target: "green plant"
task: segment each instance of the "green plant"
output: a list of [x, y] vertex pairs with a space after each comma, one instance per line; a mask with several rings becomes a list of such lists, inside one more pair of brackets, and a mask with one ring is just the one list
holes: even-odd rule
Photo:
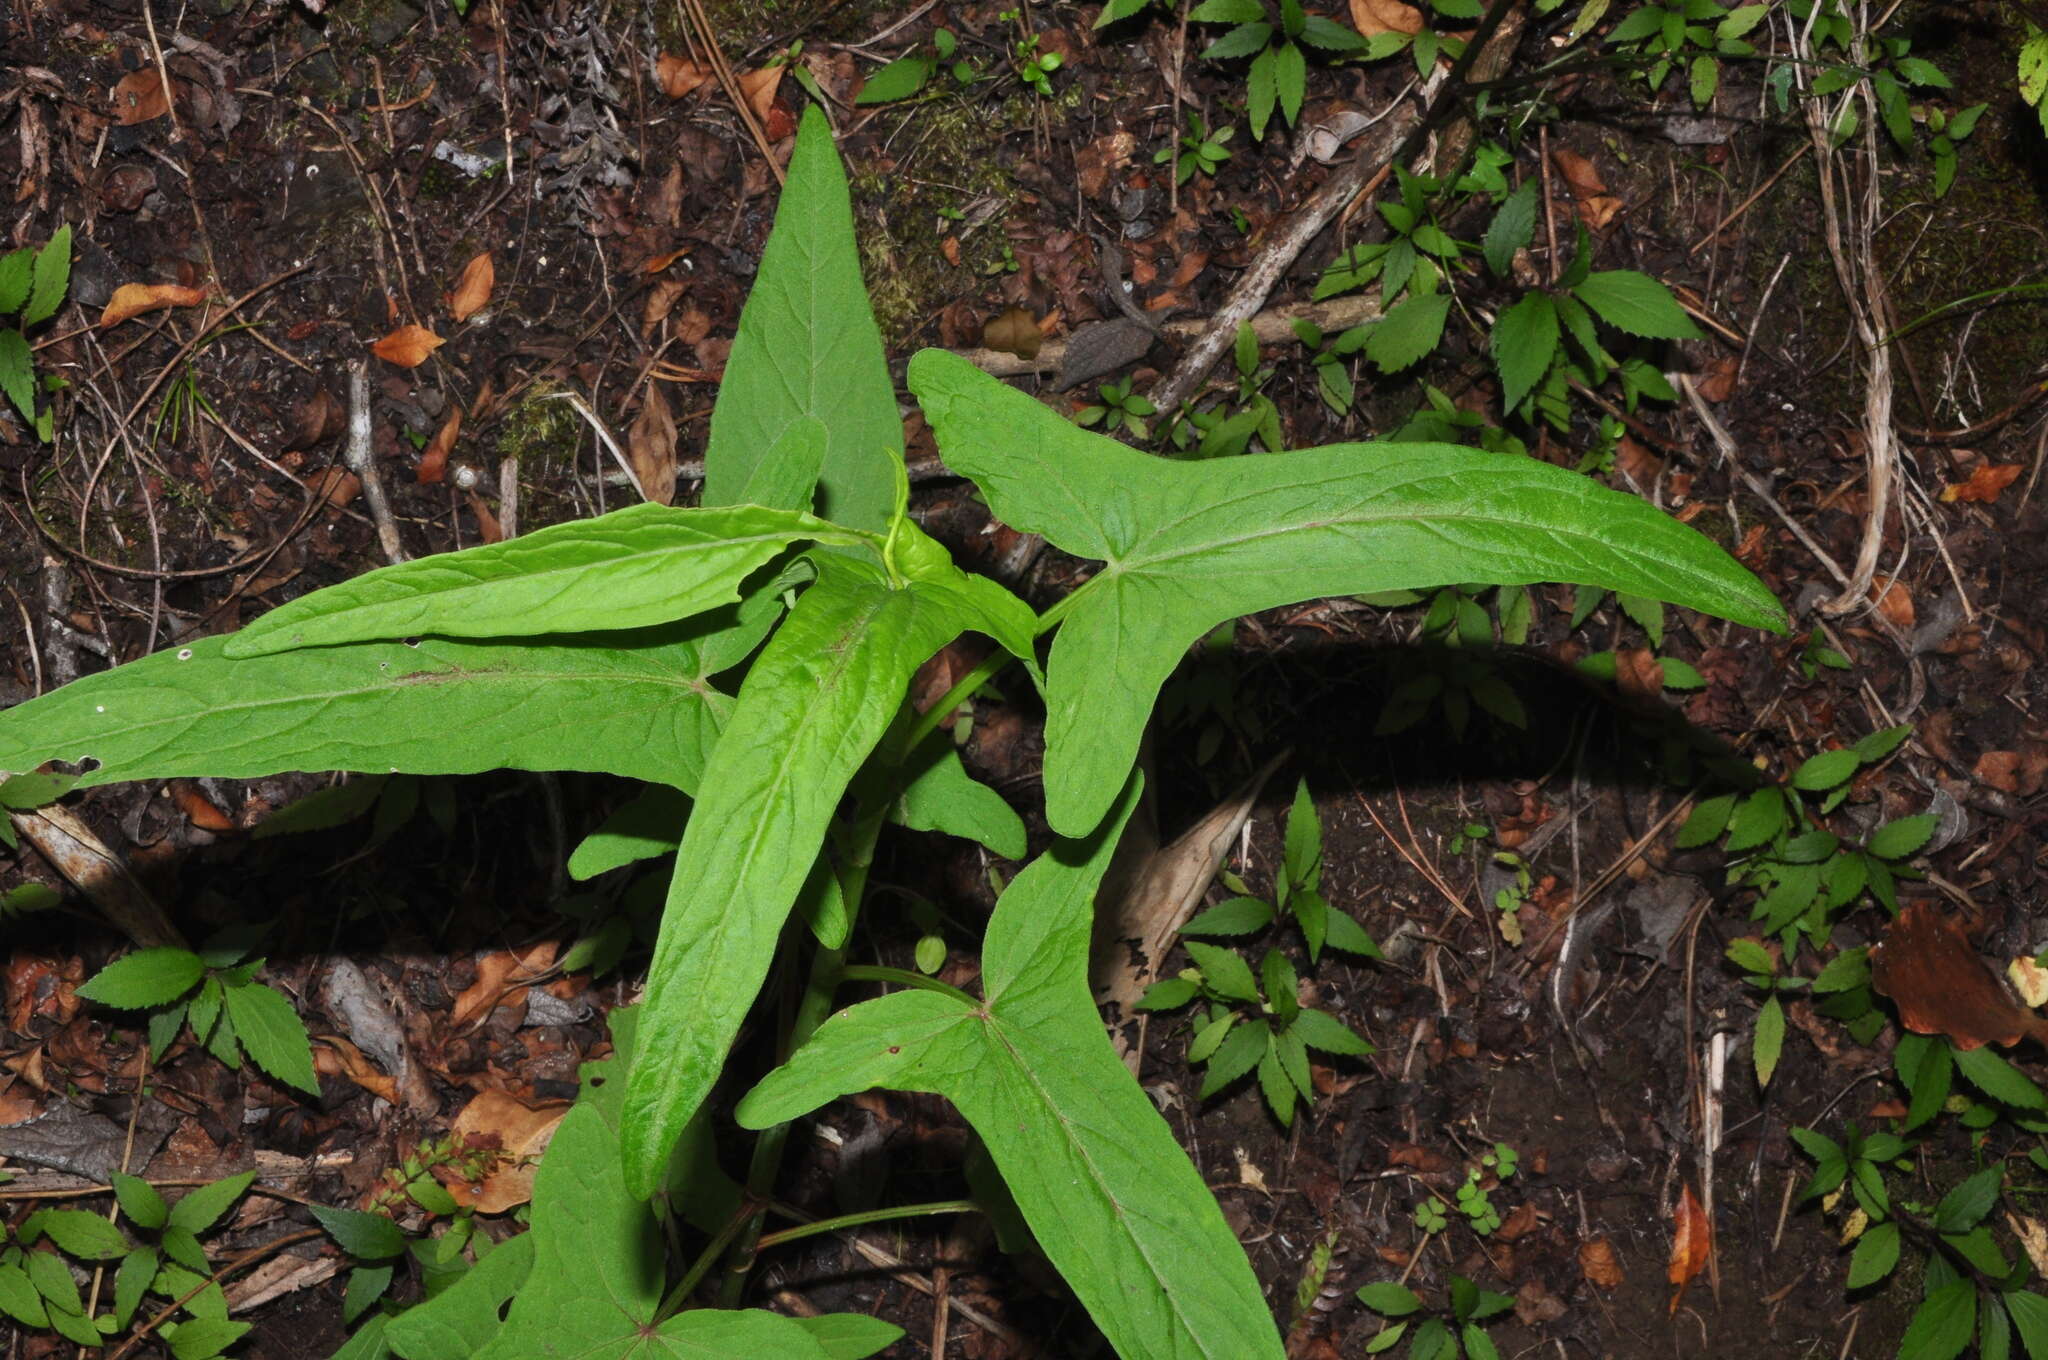
[[1227, 125], [1211, 131], [1199, 111], [1189, 110], [1187, 114], [1188, 131], [1180, 137], [1177, 144], [1160, 148], [1155, 154], [1154, 163], [1163, 165], [1172, 162], [1175, 168], [1176, 183], [1186, 184], [1198, 173], [1213, 177], [1222, 163], [1231, 157], [1226, 145], [1234, 135], [1235, 125]]
[[1742, 972], [1747, 983], [1765, 994], [1758, 1015], [1752, 1045], [1753, 1066], [1759, 1086], [1768, 1086], [1782, 1052], [1786, 1022], [1780, 995], [1806, 988], [1812, 980], [1801, 977], [1778, 974], [1779, 960], [1766, 943], [1755, 938], [1741, 938], [1730, 942], [1725, 951], [1726, 959]]
[[1145, 396], [1131, 392], [1131, 381], [1127, 379], [1120, 382], [1113, 381], [1098, 387], [1098, 402], [1085, 406], [1075, 413], [1075, 423], [1085, 428], [1100, 425], [1106, 433], [1115, 433], [1119, 426], [1141, 440], [1150, 437], [1145, 419], [1156, 414], [1156, 408]]
[[244, 1051], [270, 1076], [315, 1096], [320, 1088], [312, 1066], [310, 1038], [290, 1002], [277, 991], [254, 980], [265, 960], [246, 957], [261, 933], [233, 927], [219, 932], [197, 952], [171, 946], [139, 950], [116, 960], [76, 989], [80, 997], [116, 1008], [148, 1011], [147, 1027], [153, 1060], [159, 1061], [188, 1023], [193, 1037], [228, 1068], [239, 1069]]
[[1185, 452], [1193, 442], [1193, 456], [1200, 459], [1232, 457], [1245, 453], [1255, 438], [1267, 452], [1277, 452], [1284, 446], [1277, 405], [1262, 390], [1271, 380], [1276, 370], [1261, 364], [1261, 350], [1256, 334], [1248, 324], [1241, 324], [1234, 342], [1233, 359], [1237, 383], [1236, 393], [1208, 411], [1184, 407], [1180, 418], [1171, 422], [1165, 434], [1176, 448]]
[[[200, 1237], [214, 1228], [254, 1181], [253, 1170], [191, 1189], [168, 1205], [155, 1186], [136, 1177], [116, 1172], [111, 1184], [122, 1217], [134, 1228], [131, 1235], [104, 1215], [80, 1209], [47, 1208], [34, 1212], [10, 1233], [0, 1227], [0, 1312], [29, 1328], [52, 1330], [77, 1345], [98, 1348], [131, 1325], [147, 1295], [174, 1301], [184, 1320], [156, 1326], [179, 1360], [211, 1360], [250, 1329], [250, 1323], [229, 1320], [228, 1305]], [[66, 1257], [90, 1263], [115, 1263], [111, 1312], [95, 1315], [80, 1292]], [[36, 1250], [46, 1240], [54, 1251]]]
[[1356, 1058], [1372, 1053], [1374, 1047], [1332, 1014], [1300, 1004], [1298, 977], [1287, 957], [1275, 948], [1263, 955], [1257, 978], [1238, 952], [1189, 940], [1185, 946], [1196, 965], [1179, 976], [1154, 983], [1136, 1005], [1143, 1011], [1175, 1010], [1199, 999], [1208, 1002], [1207, 1014], [1196, 1023], [1187, 1052], [1190, 1062], [1205, 1069], [1199, 1098], [1207, 1099], [1255, 1069], [1262, 1094], [1277, 1120], [1290, 1126], [1296, 1102], [1313, 1103], [1314, 1095], [1308, 1050]]
[[[62, 303], [69, 285], [71, 228], [61, 226], [41, 248], [23, 247], [0, 258], [0, 318], [15, 317], [12, 325], [0, 324], [0, 388], [39, 440], [49, 442], [53, 435], [53, 414], [47, 404], [38, 409], [36, 373], [26, 331], [53, 316]], [[52, 376], [40, 385], [54, 392], [61, 384]]]
[[1628, 50], [1649, 63], [1640, 71], [1644, 83], [1653, 91], [1660, 89], [1674, 69], [1684, 70], [1693, 102], [1701, 108], [1711, 101], [1720, 84], [1722, 58], [1752, 58], [1757, 50], [1745, 37], [1770, 14], [1770, 4], [1750, 4], [1731, 10], [1710, 0], [1675, 0], [1671, 3], [1649, 3], [1630, 12], [1608, 35], [1608, 44]]
[[[1012, 68], [1022, 82], [1043, 97], [1049, 98], [1052, 93], [1050, 76], [1064, 64], [1060, 53], [1040, 50], [1041, 36], [1034, 32], [1026, 32], [1015, 41], [1012, 56]], [[1002, 22], [1025, 24], [1023, 10], [1004, 10], [997, 16]]]
[[935, 29], [931, 38], [929, 55], [918, 52], [899, 57], [873, 72], [863, 84], [854, 102], [862, 106], [898, 101], [910, 97], [923, 89], [938, 70], [947, 69], [958, 87], [970, 86], [980, 75], [973, 62], [958, 56], [958, 39], [951, 30], [942, 26]]
[[1414, 1327], [1407, 1352], [1410, 1360], [1499, 1360], [1499, 1352], [1482, 1325], [1514, 1308], [1514, 1297], [1481, 1289], [1464, 1276], [1454, 1274], [1449, 1277], [1447, 1305], [1441, 1316], [1416, 1317], [1426, 1309], [1422, 1296], [1395, 1282], [1372, 1283], [1360, 1289], [1357, 1296], [1366, 1307], [1394, 1321], [1367, 1343], [1365, 1354], [1378, 1354], [1391, 1350]]
[[2034, 108], [2039, 118], [2044, 135], [2048, 135], [2048, 97], [2048, 34], [2029, 19], [2026, 28], [2026, 36], [2017, 53], [2017, 85], [2023, 102]]
[[1355, 401], [1355, 389], [1349, 373], [1350, 362], [1363, 348], [1371, 332], [1369, 325], [1354, 326], [1334, 336], [1325, 336], [1321, 329], [1305, 319], [1297, 318], [1291, 324], [1296, 336], [1310, 352], [1310, 362], [1317, 374], [1319, 396], [1332, 413], [1340, 417], [1349, 413]]
[[[1241, 936], [1264, 930], [1278, 919], [1292, 919], [1300, 929], [1311, 961], [1317, 961], [1325, 945], [1365, 958], [1382, 958], [1380, 950], [1362, 926], [1343, 909], [1331, 906], [1321, 895], [1322, 827], [1305, 780], [1300, 781], [1285, 824], [1281, 870], [1275, 877], [1272, 903], [1252, 895], [1242, 882], [1226, 872], [1224, 882], [1238, 895], [1191, 918], [1180, 930], [1184, 936]], [[1175, 1005], [1193, 998], [1191, 993]]]
[[1199, 55], [1206, 61], [1250, 59], [1247, 89], [1247, 112], [1253, 141], [1262, 140], [1276, 107], [1290, 127], [1297, 121], [1305, 94], [1306, 62], [1303, 44], [1335, 55], [1362, 52], [1367, 45], [1358, 33], [1321, 16], [1308, 13], [1298, 0], [1278, 0], [1277, 17], [1259, 0], [1204, 0], [1186, 14], [1191, 22], [1231, 25]]
[[1825, 941], [1834, 916], [1866, 893], [1896, 914], [1896, 880], [1916, 876], [1909, 863], [1933, 835], [1937, 819], [1931, 814], [1918, 814], [1882, 823], [1860, 842], [1831, 831], [1820, 821], [1844, 804], [1858, 771], [1885, 760], [1912, 732], [1908, 724], [1870, 734], [1850, 746], [1824, 752], [1801, 763], [1782, 784], [1768, 783], [1744, 793], [1724, 793], [1700, 801], [1679, 831], [1675, 843], [1683, 850], [1721, 841], [1723, 850], [1735, 859], [1730, 878], [1757, 892], [1751, 915], [1763, 936], [1778, 936], [1789, 952], [1802, 933], [1817, 945]]
[[[642, 505], [463, 552], [402, 563], [292, 601], [241, 630], [131, 662], [0, 713], [0, 771], [78, 761], [82, 785], [197, 774], [242, 778], [301, 768], [435, 776], [496, 768], [591, 770], [644, 780], [689, 795], [643, 1001], [611, 1075], [568, 1116], [539, 1170], [525, 1273], [489, 1275], [505, 1292], [469, 1317], [481, 1357], [548, 1355], [560, 1339], [696, 1336], [705, 1355], [831, 1355], [805, 1322], [688, 1305], [726, 1245], [751, 1260], [791, 1119], [840, 1094], [879, 1085], [947, 1094], [979, 1133], [1040, 1245], [1119, 1352], [1278, 1357], [1281, 1345], [1252, 1269], [1201, 1178], [1108, 1042], [1085, 980], [1092, 897], [1135, 796], [1139, 739], [1161, 687], [1190, 645], [1230, 618], [1306, 599], [1471, 580], [1561, 579], [1656, 596], [1782, 631], [1783, 612], [1762, 585], [1706, 539], [1647, 505], [1555, 467], [1442, 445], [1346, 445], [1222, 463], [1164, 461], [1090, 433], [946, 352], [913, 357], [907, 378], [949, 467], [976, 482], [1000, 520], [1103, 567], [1041, 615], [993, 582], [967, 574], [910, 518], [898, 406], [858, 268], [846, 183], [822, 112], [804, 115], [779, 212], [711, 416], [702, 507]], [[986, 930], [978, 998], [925, 976], [851, 961], [875, 845], [891, 819], [974, 835], [994, 794], [969, 779], [939, 727], [1011, 658], [1046, 699], [1045, 816], [1059, 839], [1009, 883]], [[695, 1262], [667, 1261], [650, 1198], [701, 1211], [701, 1111], [784, 940], [809, 958], [775, 1041], [790, 1057], [739, 1102], [738, 1121], [761, 1132], [748, 1185]], [[913, 669], [968, 629], [999, 648], [922, 715], [904, 702]], [[186, 962], [140, 977], [137, 1004], [174, 1004], [199, 976]], [[900, 989], [831, 1015], [845, 982], [886, 982]], [[1298, 1006], [1276, 965], [1260, 1005], [1276, 1018]], [[499, 1248], [440, 1296], [451, 1300], [516, 1247]], [[724, 1271], [731, 1303], [747, 1276]]]

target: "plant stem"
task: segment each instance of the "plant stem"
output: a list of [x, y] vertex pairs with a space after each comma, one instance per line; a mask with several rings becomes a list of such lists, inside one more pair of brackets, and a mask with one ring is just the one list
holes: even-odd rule
[[963, 1002], [971, 1006], [979, 1006], [981, 1002], [965, 991], [923, 974], [881, 965], [845, 965], [839, 974], [843, 981], [868, 981], [891, 982], [904, 986], [932, 991]]
[[972, 1200], [950, 1200], [869, 1210], [801, 1223], [795, 1227], [759, 1236], [757, 1247], [763, 1249], [809, 1236], [885, 1221], [945, 1214], [982, 1212], [981, 1206]]

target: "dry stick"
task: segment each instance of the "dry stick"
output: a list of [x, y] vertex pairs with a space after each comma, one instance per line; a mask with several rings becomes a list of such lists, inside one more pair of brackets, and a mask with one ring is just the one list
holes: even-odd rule
[[388, 498], [376, 465], [372, 445], [371, 407], [367, 359], [357, 359], [349, 365], [349, 393], [348, 438], [344, 453], [344, 465], [359, 478], [365, 502], [375, 528], [380, 545], [389, 563], [396, 564], [409, 560], [402, 547]]
[[720, 84], [734, 104], [740, 117], [753, 139], [770, 171], [779, 185], [785, 181], [785, 172], [775, 157], [763, 128], [717, 41], [717, 35], [701, 0], [678, 0], [687, 27], [698, 32], [703, 40], [707, 57]]

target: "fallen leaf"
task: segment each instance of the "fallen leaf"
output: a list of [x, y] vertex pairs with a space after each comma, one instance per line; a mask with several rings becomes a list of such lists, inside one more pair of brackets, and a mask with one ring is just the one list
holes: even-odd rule
[[1014, 354], [1026, 359], [1034, 358], [1042, 346], [1044, 337], [1030, 311], [1021, 307], [1011, 307], [984, 325], [982, 333], [982, 343], [986, 348]]
[[1913, 600], [1903, 584], [1890, 577], [1879, 576], [1872, 581], [1870, 594], [1878, 613], [1897, 628], [1909, 631], [1916, 626], [1916, 612]]
[[1947, 485], [1939, 494], [1939, 500], [1945, 503], [1969, 502], [1994, 503], [2025, 468], [2019, 464], [1996, 464], [1981, 462], [1974, 467], [1966, 481]]
[[1733, 394], [1739, 361], [1735, 356], [1723, 356], [1710, 361], [1696, 384], [1696, 389], [1704, 400], [1716, 403], [1724, 402]]
[[231, 832], [238, 829], [232, 818], [209, 799], [203, 791], [188, 781], [179, 780], [169, 786], [173, 799], [193, 826], [211, 832]]
[[164, 83], [156, 67], [150, 66], [131, 72], [109, 89], [109, 96], [114, 108], [117, 122], [123, 126], [139, 124], [165, 115], [169, 110], [169, 102], [165, 94]]
[[467, 263], [449, 299], [450, 314], [458, 323], [466, 320], [489, 303], [495, 285], [495, 272], [491, 253], [487, 251], [476, 255]]
[[290, 442], [292, 448], [305, 449], [341, 433], [346, 423], [346, 412], [340, 401], [324, 387], [315, 390], [313, 394], [295, 407]]
[[672, 99], [681, 99], [714, 78], [711, 67], [683, 58], [664, 53], [658, 55], [656, 63], [657, 80], [664, 93]]
[[524, 983], [534, 981], [552, 966], [559, 945], [554, 941], [541, 941], [522, 954], [512, 950], [492, 951], [478, 961], [476, 980], [457, 997], [450, 1021], [452, 1027], [459, 1029], [480, 1022], [499, 1006], [523, 1005], [526, 991]]
[[363, 1089], [395, 1106], [403, 1103], [395, 1078], [386, 1073], [347, 1039], [333, 1035], [315, 1035], [314, 1066], [318, 1074], [343, 1076]]
[[206, 292], [202, 289], [172, 284], [147, 284], [131, 283], [117, 286], [104, 309], [98, 324], [103, 328], [110, 328], [142, 314], [168, 307], [197, 305], [206, 300]]
[[2041, 967], [2032, 956], [2021, 956], [2010, 961], [2007, 968], [2007, 979], [2022, 1002], [2036, 1009], [2048, 1001], [2048, 970]]
[[331, 466], [316, 471], [307, 478], [306, 485], [310, 494], [323, 498], [329, 508], [340, 509], [348, 505], [360, 494], [361, 486], [360, 477], [342, 466]]
[[372, 353], [377, 357], [402, 368], [412, 369], [423, 363], [431, 353], [445, 343], [443, 339], [428, 329], [414, 324], [407, 324], [398, 327], [370, 346]]
[[2048, 1226], [2035, 1218], [2017, 1216], [2008, 1211], [2006, 1217], [2036, 1273], [2048, 1273]]
[[2048, 1019], [2034, 1014], [2009, 996], [1972, 947], [1960, 923], [1925, 901], [1907, 905], [1869, 955], [1873, 989], [1894, 1001], [1902, 1024], [1913, 1033], [1947, 1035], [1959, 1050], [1973, 1050], [1989, 1042], [2008, 1048], [2027, 1036], [2048, 1045]]
[[1137, 144], [1135, 135], [1125, 129], [1099, 136], [1073, 153], [1075, 182], [1082, 195], [1091, 199], [1100, 195], [1112, 176], [1128, 167]]
[[2017, 794], [2020, 790], [2020, 758], [2018, 752], [2010, 750], [1985, 751], [1974, 764], [1972, 774], [1976, 780], [2004, 793]]
[[1582, 1273], [1589, 1282], [1601, 1288], [1610, 1290], [1620, 1287], [1626, 1279], [1610, 1240], [1602, 1234], [1582, 1242], [1577, 1251], [1577, 1259]]
[[1661, 698], [1664, 686], [1664, 673], [1661, 661], [1648, 649], [1622, 649], [1616, 653], [1616, 686], [1624, 694], [1641, 701], [1655, 703]]
[[672, 503], [676, 485], [676, 466], [674, 454], [677, 434], [676, 425], [659, 384], [650, 382], [646, 389], [641, 409], [628, 433], [627, 452], [636, 479], [644, 497], [650, 502], [665, 505]]
[[460, 406], [451, 404], [447, 418], [436, 434], [423, 450], [421, 460], [416, 471], [416, 481], [421, 484], [439, 483], [445, 476], [447, 460], [463, 424], [463, 411]]
[[1712, 1252], [1712, 1225], [1689, 1184], [1683, 1188], [1681, 1198], [1674, 1211], [1674, 1238], [1667, 1270], [1667, 1280], [1675, 1287], [1667, 1310], [1674, 1315], [1690, 1282], [1705, 1267]]
[[503, 541], [505, 536], [503, 526], [480, 495], [473, 489], [466, 493], [468, 504], [477, 522], [480, 539], [485, 543], [495, 543]]
[[737, 79], [742, 95], [762, 125], [768, 140], [777, 142], [794, 131], [793, 119], [785, 112], [775, 108], [775, 100], [786, 68], [779, 64], [738, 75]]
[[1588, 157], [1560, 146], [1551, 152], [1553, 164], [1577, 197], [1584, 199], [1606, 194], [1607, 189], [1601, 176]]
[[1239, 1184], [1264, 1192], [1268, 1189], [1266, 1180], [1262, 1170], [1254, 1163], [1244, 1148], [1240, 1146], [1233, 1149], [1239, 1172]]
[[1418, 10], [1398, 0], [1349, 0], [1349, 9], [1353, 25], [1362, 36], [1370, 37], [1389, 32], [1411, 35], [1418, 33], [1422, 26], [1422, 15]]
[[692, 247], [687, 246], [652, 257], [642, 265], [642, 271], [647, 274], [657, 274], [665, 271], [677, 261], [690, 253]]
[[[443, 1183], [457, 1203], [483, 1214], [501, 1214], [531, 1200], [537, 1165], [572, 1103], [559, 1099], [530, 1105], [504, 1092], [487, 1090], [477, 1094], [454, 1121], [451, 1134], [458, 1147], [497, 1147], [505, 1156], [485, 1179], [474, 1183], [448, 1175]], [[436, 1168], [437, 1176], [454, 1169], [445, 1164]]]

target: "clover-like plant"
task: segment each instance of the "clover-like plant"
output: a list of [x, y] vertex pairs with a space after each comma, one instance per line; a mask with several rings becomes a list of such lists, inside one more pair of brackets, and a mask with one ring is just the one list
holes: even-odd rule
[[[1090, 581], [1040, 614], [991, 580], [967, 574], [908, 515], [901, 418], [858, 266], [845, 178], [822, 113], [809, 111], [796, 142], [780, 212], [736, 338], [710, 427], [701, 506], [641, 505], [480, 548], [403, 563], [294, 600], [228, 637], [194, 638], [0, 714], [0, 772], [74, 762], [84, 785], [191, 775], [250, 777], [291, 769], [442, 775], [501, 768], [611, 772], [689, 796], [628, 1062], [567, 1117], [539, 1168], [526, 1273], [512, 1256], [468, 1320], [477, 1356], [870, 1354], [787, 1318], [687, 1307], [707, 1266], [667, 1260], [651, 1197], [689, 1208], [704, 1181], [680, 1155], [783, 941], [809, 955], [808, 982], [778, 1045], [792, 1056], [738, 1105], [740, 1122], [766, 1131], [736, 1217], [715, 1238], [752, 1250], [789, 1120], [840, 1093], [877, 1085], [947, 1094], [979, 1133], [1039, 1243], [1121, 1355], [1278, 1360], [1283, 1347], [1254, 1274], [1211, 1194], [1105, 1036], [1085, 982], [1091, 898], [1135, 793], [1138, 744], [1161, 687], [1190, 645], [1230, 618], [1307, 599], [1472, 581], [1561, 581], [1635, 592], [1775, 630], [1784, 616], [1766, 589], [1715, 545], [1647, 504], [1534, 460], [1436, 444], [1360, 444], [1204, 463], [1161, 460], [1090, 433], [945, 351], [915, 355], [907, 377], [949, 468], [975, 482], [1002, 521], [1100, 565]], [[1016, 818], [931, 735], [1005, 663], [1045, 696], [1045, 814], [1058, 839], [1009, 885], [987, 929], [977, 997], [928, 977], [859, 963], [858, 923], [875, 846], [885, 822], [986, 835]], [[999, 651], [922, 714], [904, 700], [913, 670], [965, 630], [992, 637]], [[832, 1016], [837, 988], [850, 977], [899, 988]], [[462, 1284], [516, 1249], [499, 1247]]]

